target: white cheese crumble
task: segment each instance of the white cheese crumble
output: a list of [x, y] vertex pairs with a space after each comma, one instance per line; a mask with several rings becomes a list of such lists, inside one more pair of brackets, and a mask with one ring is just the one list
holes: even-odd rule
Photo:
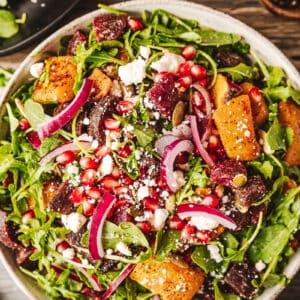
[[140, 46], [140, 56], [146, 60], [148, 60], [148, 57], [149, 59], [151, 53], [151, 49], [148, 47], [144, 46]]
[[85, 117], [82, 122], [84, 125], [89, 125], [90, 123], [90, 122], [89, 118]]
[[220, 263], [223, 259], [221, 255], [220, 254], [219, 247], [216, 245], [207, 245], [207, 247], [210, 253], [211, 258], [215, 260], [218, 263]]
[[174, 177], [176, 181], [177, 185], [178, 188], [179, 186], [179, 188], [185, 185], [186, 182], [184, 176], [183, 172], [179, 170], [175, 170], [177, 171], [174, 171]]
[[123, 242], [118, 242], [116, 245], [116, 249], [123, 254], [127, 256], [132, 256], [132, 253], [128, 246]]
[[185, 62], [185, 59], [181, 56], [173, 53], [167, 52], [157, 61], [151, 64], [151, 68], [159, 72], [163, 72], [164, 71], [172, 73], [177, 73], [179, 65], [184, 62]]
[[259, 260], [256, 264], [255, 262], [255, 267], [258, 272], [260, 272], [264, 270], [266, 266], [264, 262], [261, 260]]
[[148, 211], [144, 211], [144, 214], [141, 216], [137, 216], [135, 217], [135, 221], [140, 222], [146, 221], [152, 219], [153, 215], [152, 212]]
[[66, 167], [66, 173], [70, 175], [75, 174], [79, 174], [79, 168], [76, 166], [72, 164], [68, 164]]
[[71, 260], [72, 259], [74, 258], [75, 254], [75, 252], [73, 248], [69, 248], [62, 251], [62, 256], [66, 258]]
[[125, 85], [136, 84], [141, 83], [142, 81], [146, 76], [146, 63], [143, 59], [139, 57], [139, 58], [123, 66], [120, 66], [118, 70], [118, 74], [122, 81]]
[[153, 225], [156, 230], [160, 230], [163, 229], [164, 226], [167, 219], [169, 215], [169, 213], [167, 209], [156, 209], [154, 213]]
[[112, 173], [113, 169], [113, 160], [111, 156], [109, 155], [105, 155], [102, 160], [100, 167], [100, 171], [102, 176], [108, 175]]
[[38, 78], [42, 75], [43, 67], [44, 67], [44, 63], [40, 62], [38, 63], [34, 63], [36, 64], [31, 65], [30, 69], [30, 73], [34, 78]]
[[76, 234], [85, 223], [87, 219], [86, 218], [86, 217], [81, 214], [77, 213], [78, 212], [74, 212], [68, 215], [63, 215], [61, 216], [61, 220], [65, 227], [65, 228], [70, 230]]
[[146, 186], [142, 186], [138, 188], [137, 193], [137, 197], [139, 201], [140, 201], [149, 196], [150, 195], [149, 190], [150, 189]]
[[218, 227], [219, 223], [214, 220], [211, 218], [203, 216], [192, 216], [189, 223], [194, 226], [199, 230], [212, 230]]

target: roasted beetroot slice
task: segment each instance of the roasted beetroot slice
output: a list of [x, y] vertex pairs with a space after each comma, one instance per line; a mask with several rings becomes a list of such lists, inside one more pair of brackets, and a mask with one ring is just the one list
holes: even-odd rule
[[78, 30], [74, 33], [74, 34], [70, 40], [68, 44], [67, 50], [67, 54], [70, 55], [75, 56], [76, 54], [76, 49], [78, 45], [82, 43], [86, 44], [87, 39], [86, 38], [85, 34], [82, 31]]
[[98, 43], [99, 43], [105, 40], [113, 40], [117, 39], [124, 33], [127, 26], [128, 15], [124, 14], [120, 15], [110, 14], [106, 14], [94, 18], [93, 24], [95, 36]]
[[161, 76], [151, 89], [148, 91], [148, 95], [149, 101], [153, 103], [164, 117], [170, 119], [175, 105], [180, 99], [180, 96], [177, 89], [176, 89], [174, 80], [172, 74], [168, 73], [163, 76]]
[[16, 261], [18, 265], [18, 266], [22, 266], [24, 268], [29, 270], [33, 270], [37, 268], [37, 261], [34, 261], [30, 260], [30, 256], [34, 253], [35, 249], [31, 247], [27, 248], [21, 247], [19, 247], [16, 253]]
[[19, 247], [19, 245], [14, 235], [14, 230], [11, 222], [7, 221], [7, 212], [0, 210], [0, 242], [2, 242], [6, 247], [10, 248], [15, 249]]
[[49, 203], [49, 206], [50, 210], [61, 213], [62, 214], [69, 214], [77, 210], [76, 209], [76, 208], [73, 203], [72, 203], [68, 200], [69, 196], [73, 189], [72, 185], [67, 181], [63, 183], [62, 183], [58, 189], [56, 193]]

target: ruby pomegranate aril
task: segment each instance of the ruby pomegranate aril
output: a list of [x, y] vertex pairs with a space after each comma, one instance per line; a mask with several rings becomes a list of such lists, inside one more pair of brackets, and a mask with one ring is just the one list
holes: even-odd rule
[[188, 61], [181, 63], [178, 68], [178, 75], [181, 76], [190, 76], [191, 74], [191, 69], [194, 63], [191, 61]]
[[128, 194], [128, 188], [124, 186], [118, 186], [120, 187], [116, 187], [114, 191], [117, 196], [124, 194]]
[[163, 72], [159, 72], [155, 74], [154, 78], [154, 82], [158, 82], [166, 77], [171, 76], [169, 77], [173, 77], [173, 74], [165, 71], [161, 71]]
[[19, 120], [19, 126], [20, 130], [25, 131], [30, 128], [30, 124], [28, 120], [24, 118], [23, 118]]
[[202, 199], [201, 204], [214, 208], [218, 206], [219, 204], [219, 200], [216, 195], [212, 194], [205, 196], [203, 200]]
[[208, 243], [210, 239], [209, 232], [207, 231], [197, 231], [196, 234], [196, 236], [199, 242], [203, 244], [207, 244]]
[[195, 47], [191, 45], [187, 45], [182, 49], [181, 54], [185, 59], [190, 60], [194, 58], [196, 54], [196, 50], [197, 51]]
[[147, 211], [148, 210], [149, 210], [153, 212], [160, 207], [158, 200], [153, 199], [149, 197], [147, 197], [142, 200], [143, 205]]
[[262, 97], [261, 93], [258, 87], [254, 86], [249, 92], [249, 97], [253, 100], [257, 101], [257, 102], [261, 101]]
[[96, 170], [92, 169], [87, 169], [82, 172], [80, 180], [83, 185], [94, 185], [96, 183], [97, 179], [97, 174]]
[[135, 104], [131, 101], [125, 100], [121, 100], [123, 101], [119, 101], [116, 108], [118, 113], [121, 114], [125, 114], [131, 112], [134, 108]]
[[129, 27], [135, 31], [139, 31], [143, 29], [143, 24], [141, 19], [137, 18], [130, 18], [129, 17], [128, 22]]
[[188, 162], [189, 154], [187, 152], [183, 152], [181, 153], [176, 157], [175, 164], [185, 164]]
[[90, 198], [96, 200], [100, 199], [101, 195], [101, 194], [100, 190], [96, 187], [90, 187], [90, 188], [85, 190], [85, 195]]
[[144, 221], [142, 222], [138, 222], [137, 221], [136, 226], [141, 229], [142, 232], [146, 234], [150, 232], [151, 230], [151, 226], [148, 222]]
[[95, 205], [89, 202], [89, 201], [85, 201], [82, 203], [83, 209], [83, 214], [87, 217], [89, 217], [93, 215], [95, 209]]
[[124, 206], [124, 205], [128, 204], [128, 201], [126, 199], [122, 198], [120, 199], [118, 199], [115, 204], [114, 207], [114, 209], [117, 209]]
[[205, 79], [207, 75], [207, 71], [205, 67], [204, 67], [200, 65], [196, 64], [191, 67], [191, 74], [194, 79], [199, 79], [197, 80]]
[[209, 137], [208, 144], [208, 149], [211, 150], [217, 149], [220, 145], [220, 141], [218, 137], [214, 135], [212, 135]]
[[166, 181], [165, 182], [164, 178], [160, 177], [157, 179], [157, 185], [160, 189], [164, 189], [167, 188]]
[[195, 227], [189, 224], [186, 224], [181, 231], [181, 238], [185, 240], [189, 240], [190, 239], [194, 236], [195, 232]]
[[80, 187], [76, 187], [70, 194], [68, 198], [69, 202], [74, 203], [81, 203], [84, 199], [84, 189], [81, 185]]
[[120, 186], [120, 183], [116, 179], [109, 175], [108, 175], [104, 177], [100, 180], [100, 182], [101, 186], [105, 188], [110, 191]]
[[22, 215], [22, 223], [24, 224], [28, 224], [31, 219], [35, 218], [35, 214], [33, 210], [29, 210], [25, 212]]
[[120, 124], [121, 122], [112, 118], [106, 118], [104, 121], [104, 125], [106, 129], [111, 130], [118, 130], [120, 126]]
[[176, 215], [172, 217], [169, 221], [169, 228], [175, 230], [181, 230], [185, 227], [186, 223], [177, 216]]
[[205, 79], [198, 80], [195, 82], [202, 86], [206, 88], [208, 84], [208, 79], [207, 78], [203, 78]]
[[56, 245], [56, 251], [61, 254], [64, 253], [62, 252], [70, 248], [70, 245], [65, 241], [63, 241], [59, 243]]
[[187, 89], [188, 88], [189, 88], [192, 83], [192, 77], [188, 75], [186, 76], [184, 76], [178, 79], [176, 83], [177, 85], [178, 83], [179, 87], [182, 87]]
[[81, 291], [81, 294], [86, 295], [89, 293], [90, 289], [88, 287], [84, 287]]
[[76, 157], [74, 153], [75, 152], [70, 151], [66, 151], [56, 157], [56, 161], [61, 164], [64, 165], [71, 163], [76, 159]]
[[81, 157], [79, 163], [83, 170], [84, 169], [92, 169], [96, 170], [99, 166], [99, 163], [92, 158], [90, 157]]
[[109, 147], [105, 145], [102, 145], [100, 146], [96, 149], [94, 153], [97, 159], [98, 158], [100, 160], [105, 156], [111, 153], [112, 151], [110, 147], [109, 149]]
[[131, 153], [132, 151], [129, 145], [130, 144], [126, 144], [125, 146], [118, 149], [118, 155], [123, 158], [127, 158]]
[[4, 187], [8, 187], [9, 185], [9, 184], [13, 183], [13, 175], [10, 171], [9, 173], [8, 171], [7, 176], [3, 181], [2, 179], [2, 184]]

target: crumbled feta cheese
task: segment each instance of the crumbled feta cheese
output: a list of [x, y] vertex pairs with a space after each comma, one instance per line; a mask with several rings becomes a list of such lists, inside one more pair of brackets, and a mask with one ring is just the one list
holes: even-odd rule
[[156, 209], [154, 213], [154, 216], [153, 225], [156, 230], [162, 230], [165, 224], [165, 220], [166, 221], [169, 215], [169, 213], [167, 209]]
[[74, 258], [75, 254], [75, 252], [73, 248], [68, 248], [62, 251], [62, 256], [66, 258], [71, 260], [72, 259]]
[[144, 46], [140, 46], [140, 56], [146, 60], [148, 59], [151, 53], [151, 49], [148, 47]]
[[36, 64], [31, 65], [30, 69], [30, 73], [34, 78], [38, 78], [42, 75], [43, 67], [44, 67], [44, 63], [40, 62], [38, 63], [34, 63]]
[[192, 216], [189, 223], [194, 226], [197, 227], [198, 230], [212, 230], [218, 227], [219, 223], [214, 220], [211, 218], [203, 216]]
[[76, 166], [72, 164], [68, 164], [66, 167], [66, 173], [70, 175], [74, 174], [78, 174], [79, 172], [79, 168]]
[[211, 258], [215, 260], [218, 263], [220, 263], [223, 259], [221, 255], [220, 254], [219, 247], [216, 245], [208, 245], [207, 247], [210, 253]]
[[154, 62], [151, 64], [151, 68], [159, 72], [163, 72], [164, 71], [172, 73], [177, 73], [179, 65], [185, 61], [183, 57], [174, 53], [166, 52], [158, 61]]
[[140, 222], [146, 221], [151, 219], [153, 216], [152, 212], [148, 211], [144, 211], [144, 214], [141, 216], [137, 216], [135, 217], [135, 221]]
[[85, 117], [82, 122], [84, 125], [89, 125], [90, 123], [90, 122], [89, 118]]
[[113, 250], [111, 249], [107, 249], [106, 251], [107, 255], [112, 255], [113, 254]]
[[143, 153], [141, 153], [143, 152], [139, 150], [135, 150], [134, 155], [135, 153], [135, 158], [138, 160], [140, 160]]
[[146, 74], [146, 63], [143, 59], [139, 57], [139, 58], [123, 66], [120, 66], [118, 70], [118, 74], [122, 81], [125, 85], [136, 84], [141, 83], [144, 78], [145, 78]]
[[99, 142], [97, 140], [93, 140], [91, 146], [92, 149], [97, 149], [99, 145]]
[[266, 266], [264, 262], [260, 260], [255, 264], [256, 271], [257, 270], [259, 272], [263, 271], [264, 270]]
[[183, 172], [179, 170], [175, 170], [177, 171], [174, 171], [174, 176], [178, 187], [180, 187], [184, 186], [186, 182], [184, 176]]
[[150, 195], [149, 190], [150, 189], [146, 186], [142, 186], [138, 188], [137, 193], [137, 197], [139, 201], [140, 201], [149, 196]]
[[109, 155], [105, 155], [102, 160], [100, 167], [100, 171], [103, 176], [111, 174], [113, 170], [113, 160], [111, 156]]
[[68, 215], [63, 215], [61, 216], [61, 220], [65, 227], [65, 228], [70, 230], [76, 234], [85, 223], [87, 219], [86, 218], [86, 217], [81, 214], [77, 213], [78, 212], [74, 212]]
[[132, 256], [132, 253], [128, 246], [123, 242], [118, 242], [116, 245], [116, 249], [123, 254], [127, 256]]
[[81, 135], [78, 137], [79, 142], [80, 141], [84, 141], [91, 142], [93, 141], [93, 137], [88, 135], [88, 134], [85, 133]]

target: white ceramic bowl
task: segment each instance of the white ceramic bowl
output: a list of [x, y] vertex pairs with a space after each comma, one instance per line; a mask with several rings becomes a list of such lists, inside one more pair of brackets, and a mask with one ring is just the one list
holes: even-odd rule
[[[204, 6], [189, 2], [170, 0], [138, 0], [136, 1], [124, 2], [114, 5], [115, 8], [122, 10], [127, 11], [131, 14], [135, 14], [147, 10], [151, 11], [157, 8], [165, 9], [179, 16], [198, 20], [202, 24], [220, 31], [235, 33], [242, 35], [251, 46], [254, 51], [266, 62], [271, 65], [276, 65], [282, 67], [285, 71], [293, 86], [300, 90], [300, 76], [296, 69], [282, 52], [272, 43], [260, 34], [243, 23], [225, 14]], [[76, 19], [53, 34], [32, 51], [23, 62], [15, 73], [12, 79], [4, 91], [0, 100], [0, 108], [3, 104], [18, 86], [23, 83], [28, 79], [29, 69], [32, 64], [41, 59], [41, 53], [57, 49], [60, 38], [73, 32], [77, 29], [85, 27], [92, 22], [93, 18], [102, 13], [102, 10], [97, 10]], [[0, 245], [0, 259], [15, 282], [29, 299], [34, 299], [43, 300], [47, 298], [41, 289], [31, 280], [19, 271], [15, 263], [11, 251]], [[292, 258], [285, 270], [285, 274], [289, 277], [293, 277], [300, 267], [300, 250]], [[261, 300], [274, 300], [283, 288], [279, 285], [265, 291], [259, 298]]]

